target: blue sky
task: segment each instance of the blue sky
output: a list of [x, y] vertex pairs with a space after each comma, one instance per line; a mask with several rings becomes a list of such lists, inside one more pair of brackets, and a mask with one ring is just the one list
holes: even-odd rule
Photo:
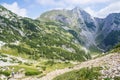
[[110, 13], [120, 13], [120, 0], [0, 0], [0, 4], [2, 5], [13, 12], [19, 15], [24, 17], [25, 15], [25, 17], [36, 18], [41, 14], [46, 11], [54, 9], [71, 9], [77, 6], [78, 7], [82, 8], [83, 9], [89, 13], [94, 17], [98, 17], [102, 18], [107, 16]]

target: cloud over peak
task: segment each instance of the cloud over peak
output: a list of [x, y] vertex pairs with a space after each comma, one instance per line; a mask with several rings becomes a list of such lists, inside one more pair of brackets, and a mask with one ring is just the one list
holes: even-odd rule
[[83, 1], [79, 0], [37, 0], [35, 1], [42, 5], [49, 5], [47, 4], [52, 5], [54, 5], [52, 6], [59, 4], [57, 5], [61, 4], [64, 5], [68, 4], [68, 6], [71, 5], [84, 4], [89, 4], [94, 3], [92, 4], [97, 3], [102, 3], [111, 1], [113, 0], [91, 0], [93, 1], [89, 0], [81, 0]]
[[93, 10], [89, 7], [85, 8], [85, 12], [86, 11], [91, 14], [91, 15], [95, 17], [104, 18], [111, 13], [120, 13], [120, 1], [112, 3], [107, 6], [103, 8], [98, 11], [95, 11]]
[[[17, 14], [24, 17], [30, 17], [34, 18], [32, 17], [37, 18], [34, 16], [38, 16], [42, 13], [49, 10], [60, 9], [71, 9], [77, 6], [82, 8], [89, 13], [94, 17], [104, 18], [105, 17], [109, 14], [112, 13], [120, 13], [120, 0], [33, 0], [35, 1], [31, 0], [22, 0], [20, 1], [18, 0], [14, 1], [16, 2], [12, 1], [11, 0], [12, 4], [6, 1], [7, 2], [2, 2], [1, 4], [8, 9]], [[25, 7], [23, 8], [21, 8], [21, 5]], [[19, 6], [18, 4], [19, 2]]]
[[2, 5], [9, 10], [10, 10], [20, 16], [27, 17], [27, 10], [24, 8], [20, 8], [17, 2], [15, 2], [11, 4], [3, 3]]

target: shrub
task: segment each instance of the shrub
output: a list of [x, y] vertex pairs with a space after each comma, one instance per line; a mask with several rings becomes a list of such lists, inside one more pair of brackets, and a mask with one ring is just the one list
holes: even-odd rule
[[4, 62], [8, 62], [7, 61], [6, 59], [0, 59], [1, 60]]
[[69, 72], [68, 72], [53, 79], [54, 80], [98, 80], [98, 77], [101, 75], [99, 71], [100, 71], [101, 68], [99, 67], [96, 67], [92, 68], [82, 68], [82, 69]]
[[19, 64], [22, 64], [22, 61], [18, 61]]
[[33, 70], [29, 70], [25, 72], [26, 77], [27, 76], [38, 75], [42, 73], [42, 71]]
[[114, 77], [114, 80], [120, 80], [120, 77]]
[[44, 70], [45, 72], [46, 68], [45, 66], [41, 66], [42, 70]]
[[2, 74], [6, 76], [10, 76], [10, 71], [0, 71], [0, 74]]
[[25, 63], [27, 62], [23, 63], [28, 66], [31, 66], [33, 64], [29, 63]]
[[111, 78], [106, 78], [103, 80], [111, 80]]
[[2, 57], [9, 57], [7, 55], [1, 54]]

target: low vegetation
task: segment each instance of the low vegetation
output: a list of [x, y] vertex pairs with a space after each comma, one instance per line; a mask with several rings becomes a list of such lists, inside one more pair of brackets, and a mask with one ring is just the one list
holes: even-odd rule
[[27, 76], [39, 75], [43, 72], [41, 71], [40, 71], [29, 69], [31, 70], [27, 70], [25, 73], [26, 77]]
[[74, 65], [69, 62], [56, 62], [52, 61], [48, 61], [41, 64], [45, 65], [41, 67], [43, 68], [42, 69], [47, 72], [48, 72], [58, 69], [62, 69], [68, 67], [72, 67]]
[[115, 52], [120, 52], [120, 43], [119, 43], [115, 46], [114, 47], [110, 52], [114, 53]]
[[6, 76], [10, 76], [11, 72], [9, 71], [0, 71], [0, 74], [2, 74]]
[[92, 68], [83, 68], [79, 70], [72, 71], [61, 75], [53, 79], [54, 80], [99, 80], [99, 76], [101, 75], [99, 71], [101, 70], [101, 67], [94, 67]]

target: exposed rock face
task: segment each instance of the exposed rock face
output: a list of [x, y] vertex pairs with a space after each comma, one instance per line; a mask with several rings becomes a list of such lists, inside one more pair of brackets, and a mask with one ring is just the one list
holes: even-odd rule
[[100, 48], [105, 49], [106, 49], [106, 50], [111, 48], [116, 44], [119, 42], [120, 38], [119, 34], [120, 36], [120, 13], [115, 13], [108, 15], [105, 19], [101, 19], [100, 21], [100, 19], [96, 21], [99, 23], [99, 27], [98, 34], [96, 38], [96, 40]]
[[42, 14], [39, 19], [49, 21], [47, 20], [52, 21], [56, 21], [62, 23], [63, 23], [63, 28], [69, 31], [70, 30], [71, 30], [70, 33], [71, 33], [75, 36], [78, 41], [86, 47], [88, 48], [92, 46], [93, 46], [99, 49], [100, 50], [105, 51], [113, 47], [120, 39], [119, 35], [120, 27], [120, 13], [114, 13], [109, 15], [105, 18], [104, 19], [96, 18], [93, 17], [89, 14], [80, 8], [77, 7], [71, 10], [55, 10], [49, 11], [45, 13]]
[[42, 16], [38, 19], [47, 20], [53, 21], [57, 21], [64, 24], [63, 25], [62, 27], [64, 27], [62, 28], [67, 27], [69, 28], [65, 28], [65, 29], [69, 31], [70, 30], [71, 30], [70, 33], [73, 34], [80, 43], [85, 45], [87, 47], [94, 45], [95, 45], [95, 36], [94, 36], [96, 32], [96, 27], [97, 25], [95, 19], [93, 17], [83, 10], [77, 7], [71, 10], [55, 10], [47, 12], [41, 15]]

